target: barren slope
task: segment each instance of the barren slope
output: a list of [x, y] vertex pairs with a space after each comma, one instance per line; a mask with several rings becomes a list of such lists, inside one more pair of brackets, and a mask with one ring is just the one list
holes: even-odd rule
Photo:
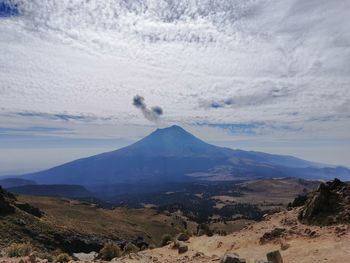
[[[139, 256], [133, 255], [134, 259], [126, 258], [121, 258], [116, 262], [155, 262], [193, 262], [217, 262], [226, 251], [234, 251], [244, 258], [253, 259], [266, 259], [266, 253], [275, 250], [281, 250], [281, 244], [280, 239], [284, 240], [283, 242], [291, 245], [288, 249], [281, 251], [284, 261], [288, 263], [345, 262], [350, 262], [350, 242], [349, 227], [344, 225], [331, 226], [322, 228], [313, 226], [309, 226], [298, 223], [296, 219], [298, 209], [291, 211], [283, 212], [276, 214], [264, 221], [258, 223], [254, 223], [239, 232], [224, 237], [220, 236], [206, 237], [207, 236], [196, 237], [192, 237], [188, 243], [189, 251], [183, 255], [179, 255], [177, 250], [172, 249], [168, 246], [161, 248], [140, 252]], [[263, 244], [260, 243], [260, 238], [266, 233], [276, 228], [284, 228], [285, 230], [281, 238], [276, 238]]]

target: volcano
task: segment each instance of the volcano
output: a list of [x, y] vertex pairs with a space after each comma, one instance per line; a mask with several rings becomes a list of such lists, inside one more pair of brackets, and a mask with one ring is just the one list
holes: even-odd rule
[[202, 141], [179, 126], [175, 125], [170, 127], [156, 130], [144, 138], [129, 146], [113, 151], [77, 160], [46, 170], [21, 176], [23, 178], [30, 179], [41, 184], [76, 184], [85, 185], [108, 184], [129, 184], [152, 183], [181, 182], [197, 180], [226, 180], [249, 179], [280, 177], [296, 177], [310, 179], [327, 179], [336, 177], [349, 179], [350, 175], [350, 170], [343, 167], [333, 167], [307, 161], [290, 156], [274, 155], [260, 152], [237, 150], [215, 146]]

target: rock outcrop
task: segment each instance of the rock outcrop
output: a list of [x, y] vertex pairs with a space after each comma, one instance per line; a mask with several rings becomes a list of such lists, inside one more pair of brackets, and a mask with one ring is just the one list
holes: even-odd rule
[[4, 191], [0, 185], [0, 215], [4, 215], [6, 214], [13, 213], [15, 210], [14, 206], [11, 204], [15, 201], [15, 197], [11, 194], [5, 190]]
[[298, 218], [302, 223], [316, 225], [328, 225], [340, 223], [350, 223], [350, 185], [335, 179], [336, 180], [325, 183], [321, 183], [316, 191], [309, 194], [305, 204], [301, 210]]
[[37, 217], [41, 217], [44, 213], [39, 209], [30, 205], [30, 204], [26, 203], [22, 203], [18, 202], [15, 196], [11, 193], [5, 190], [0, 186], [0, 215], [11, 214], [9, 213], [14, 213], [16, 209], [15, 210], [16, 207], [21, 210], [32, 215]]

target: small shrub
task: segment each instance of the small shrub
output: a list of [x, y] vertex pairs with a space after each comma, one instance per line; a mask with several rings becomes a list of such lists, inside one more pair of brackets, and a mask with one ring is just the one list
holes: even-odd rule
[[161, 244], [159, 245], [164, 246], [168, 244], [168, 243], [172, 241], [172, 239], [173, 239], [171, 235], [167, 234], [164, 234], [161, 239]]
[[37, 253], [36, 256], [40, 259], [46, 259], [48, 263], [49, 262], [53, 262], [53, 256], [51, 254], [47, 253]]
[[151, 250], [156, 248], [156, 245], [154, 244], [150, 244], [148, 248], [151, 249]]
[[139, 252], [139, 248], [132, 243], [127, 243], [127, 245], [125, 245], [123, 252], [124, 250], [124, 254], [135, 253]]
[[7, 255], [10, 257], [20, 257], [29, 256], [29, 255], [32, 251], [32, 247], [30, 243], [12, 243], [7, 249]]
[[101, 258], [103, 260], [109, 261], [113, 259], [113, 258], [120, 257], [122, 254], [122, 252], [119, 246], [115, 244], [111, 243], [106, 243], [102, 249], [100, 250], [99, 254], [99, 258]]
[[213, 236], [213, 231], [210, 229], [208, 224], [202, 223], [197, 226], [197, 234], [198, 236], [205, 235], [209, 236], [209, 237]]
[[213, 233], [221, 236], [227, 236], [227, 231], [222, 229], [214, 229]]
[[71, 259], [69, 255], [65, 253], [63, 253], [59, 254], [56, 258], [56, 262], [61, 263], [66, 263], [70, 261]]

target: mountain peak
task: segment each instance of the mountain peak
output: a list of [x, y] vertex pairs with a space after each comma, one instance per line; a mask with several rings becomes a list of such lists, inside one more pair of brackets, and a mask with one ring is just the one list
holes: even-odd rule
[[173, 131], [188, 133], [187, 131], [180, 126], [178, 125], [173, 125], [168, 127], [162, 128], [160, 128], [155, 131], [168, 132], [175, 132]]
[[151, 155], [157, 154], [164, 155], [176, 155], [185, 156], [195, 154], [204, 154], [210, 151], [219, 147], [213, 146], [204, 142], [187, 131], [181, 127], [177, 125], [173, 125], [168, 127], [158, 129], [153, 132], [144, 138], [132, 145], [129, 149], [136, 150], [144, 154]]
[[156, 130], [149, 135], [145, 137], [145, 138], [140, 141], [142, 141], [148, 138], [159, 139], [166, 140], [164, 139], [173, 140], [182, 140], [184, 139], [199, 140], [199, 139], [181, 127], [177, 125], [173, 125], [165, 128], [160, 128]]

